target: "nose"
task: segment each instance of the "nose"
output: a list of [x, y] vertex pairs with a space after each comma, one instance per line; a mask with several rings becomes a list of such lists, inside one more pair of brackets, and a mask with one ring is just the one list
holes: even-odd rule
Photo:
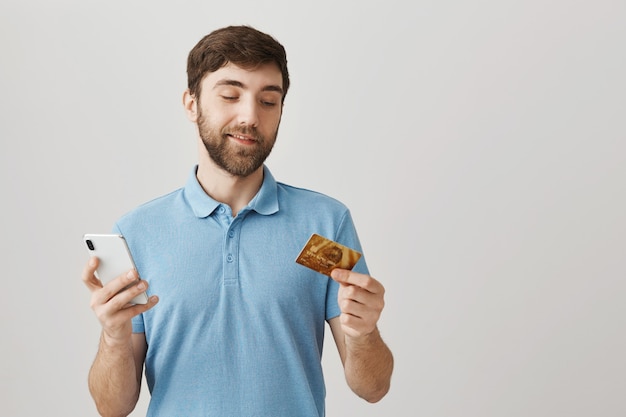
[[259, 122], [259, 112], [258, 103], [252, 97], [247, 99], [242, 99], [239, 104], [238, 113], [238, 124], [243, 125], [247, 125], [257, 127]]

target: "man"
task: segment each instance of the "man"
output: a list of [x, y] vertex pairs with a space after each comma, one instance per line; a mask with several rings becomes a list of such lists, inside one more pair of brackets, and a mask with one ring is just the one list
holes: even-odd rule
[[[264, 163], [275, 142], [289, 83], [285, 50], [274, 38], [245, 25], [216, 30], [199, 41], [188, 56], [188, 87], [183, 96], [185, 112], [198, 129], [199, 160], [184, 187], [145, 204], [119, 219], [114, 230], [125, 236], [138, 268], [104, 286], [94, 275], [99, 260], [91, 258], [82, 276], [92, 294], [91, 305], [102, 326], [99, 349], [89, 374], [89, 387], [99, 411], [104, 416], [128, 416], [138, 401], [144, 364], [151, 397], [148, 416], [323, 416], [325, 392], [321, 363], [325, 321], [330, 325], [344, 368], [347, 383], [355, 393], [370, 402], [378, 401], [388, 392], [393, 365], [392, 354], [378, 333], [377, 323], [384, 304], [384, 286], [369, 275], [363, 258], [352, 270], [335, 269], [328, 278], [293, 261], [311, 234], [316, 233], [360, 251], [360, 244], [348, 209], [338, 201], [321, 194], [277, 183]], [[129, 305], [129, 300], [146, 289], [151, 295], [146, 305]], [[118, 292], [131, 283], [136, 283], [124, 292]]]

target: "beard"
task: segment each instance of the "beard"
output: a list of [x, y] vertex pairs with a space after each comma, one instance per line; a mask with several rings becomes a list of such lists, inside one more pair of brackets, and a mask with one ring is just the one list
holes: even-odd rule
[[[198, 106], [198, 128], [200, 137], [210, 157], [216, 165], [231, 175], [238, 177], [246, 177], [254, 172], [261, 167], [271, 152], [277, 136], [278, 127], [271, 137], [265, 137], [259, 133], [255, 126], [245, 125], [231, 127], [227, 126], [219, 129], [211, 123], [210, 119], [204, 115]], [[248, 146], [234, 144], [229, 137], [230, 134], [239, 134], [251, 136], [255, 138], [255, 143]]]

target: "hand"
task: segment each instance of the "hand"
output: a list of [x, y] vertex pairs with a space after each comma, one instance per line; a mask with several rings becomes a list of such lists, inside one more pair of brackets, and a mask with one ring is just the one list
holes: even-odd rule
[[338, 295], [338, 303], [341, 310], [340, 321], [344, 332], [348, 337], [357, 338], [361, 338], [370, 334], [376, 330], [378, 321], [381, 313], [384, 307], [384, 294], [385, 290], [382, 284], [372, 277], [368, 275], [358, 273], [343, 269], [334, 269], [331, 273], [331, 278], [340, 284]]
[[[150, 297], [147, 304], [130, 305], [130, 301], [137, 295], [146, 290], [148, 283], [139, 279], [137, 271], [133, 269], [104, 285], [94, 274], [98, 265], [98, 258], [92, 256], [83, 271], [82, 280], [91, 292], [91, 308], [95, 313], [102, 327], [103, 337], [107, 343], [111, 344], [128, 342], [132, 333], [131, 318], [152, 308], [158, 301], [158, 297], [154, 296]], [[124, 288], [133, 283], [127, 290], [119, 292]]]

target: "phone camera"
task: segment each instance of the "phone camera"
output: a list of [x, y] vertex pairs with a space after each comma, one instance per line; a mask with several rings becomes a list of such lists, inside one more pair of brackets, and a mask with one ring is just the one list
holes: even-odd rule
[[87, 241], [86, 239], [86, 244], [89, 249], [90, 250], [94, 250], [94, 246], [92, 241], [88, 239]]

